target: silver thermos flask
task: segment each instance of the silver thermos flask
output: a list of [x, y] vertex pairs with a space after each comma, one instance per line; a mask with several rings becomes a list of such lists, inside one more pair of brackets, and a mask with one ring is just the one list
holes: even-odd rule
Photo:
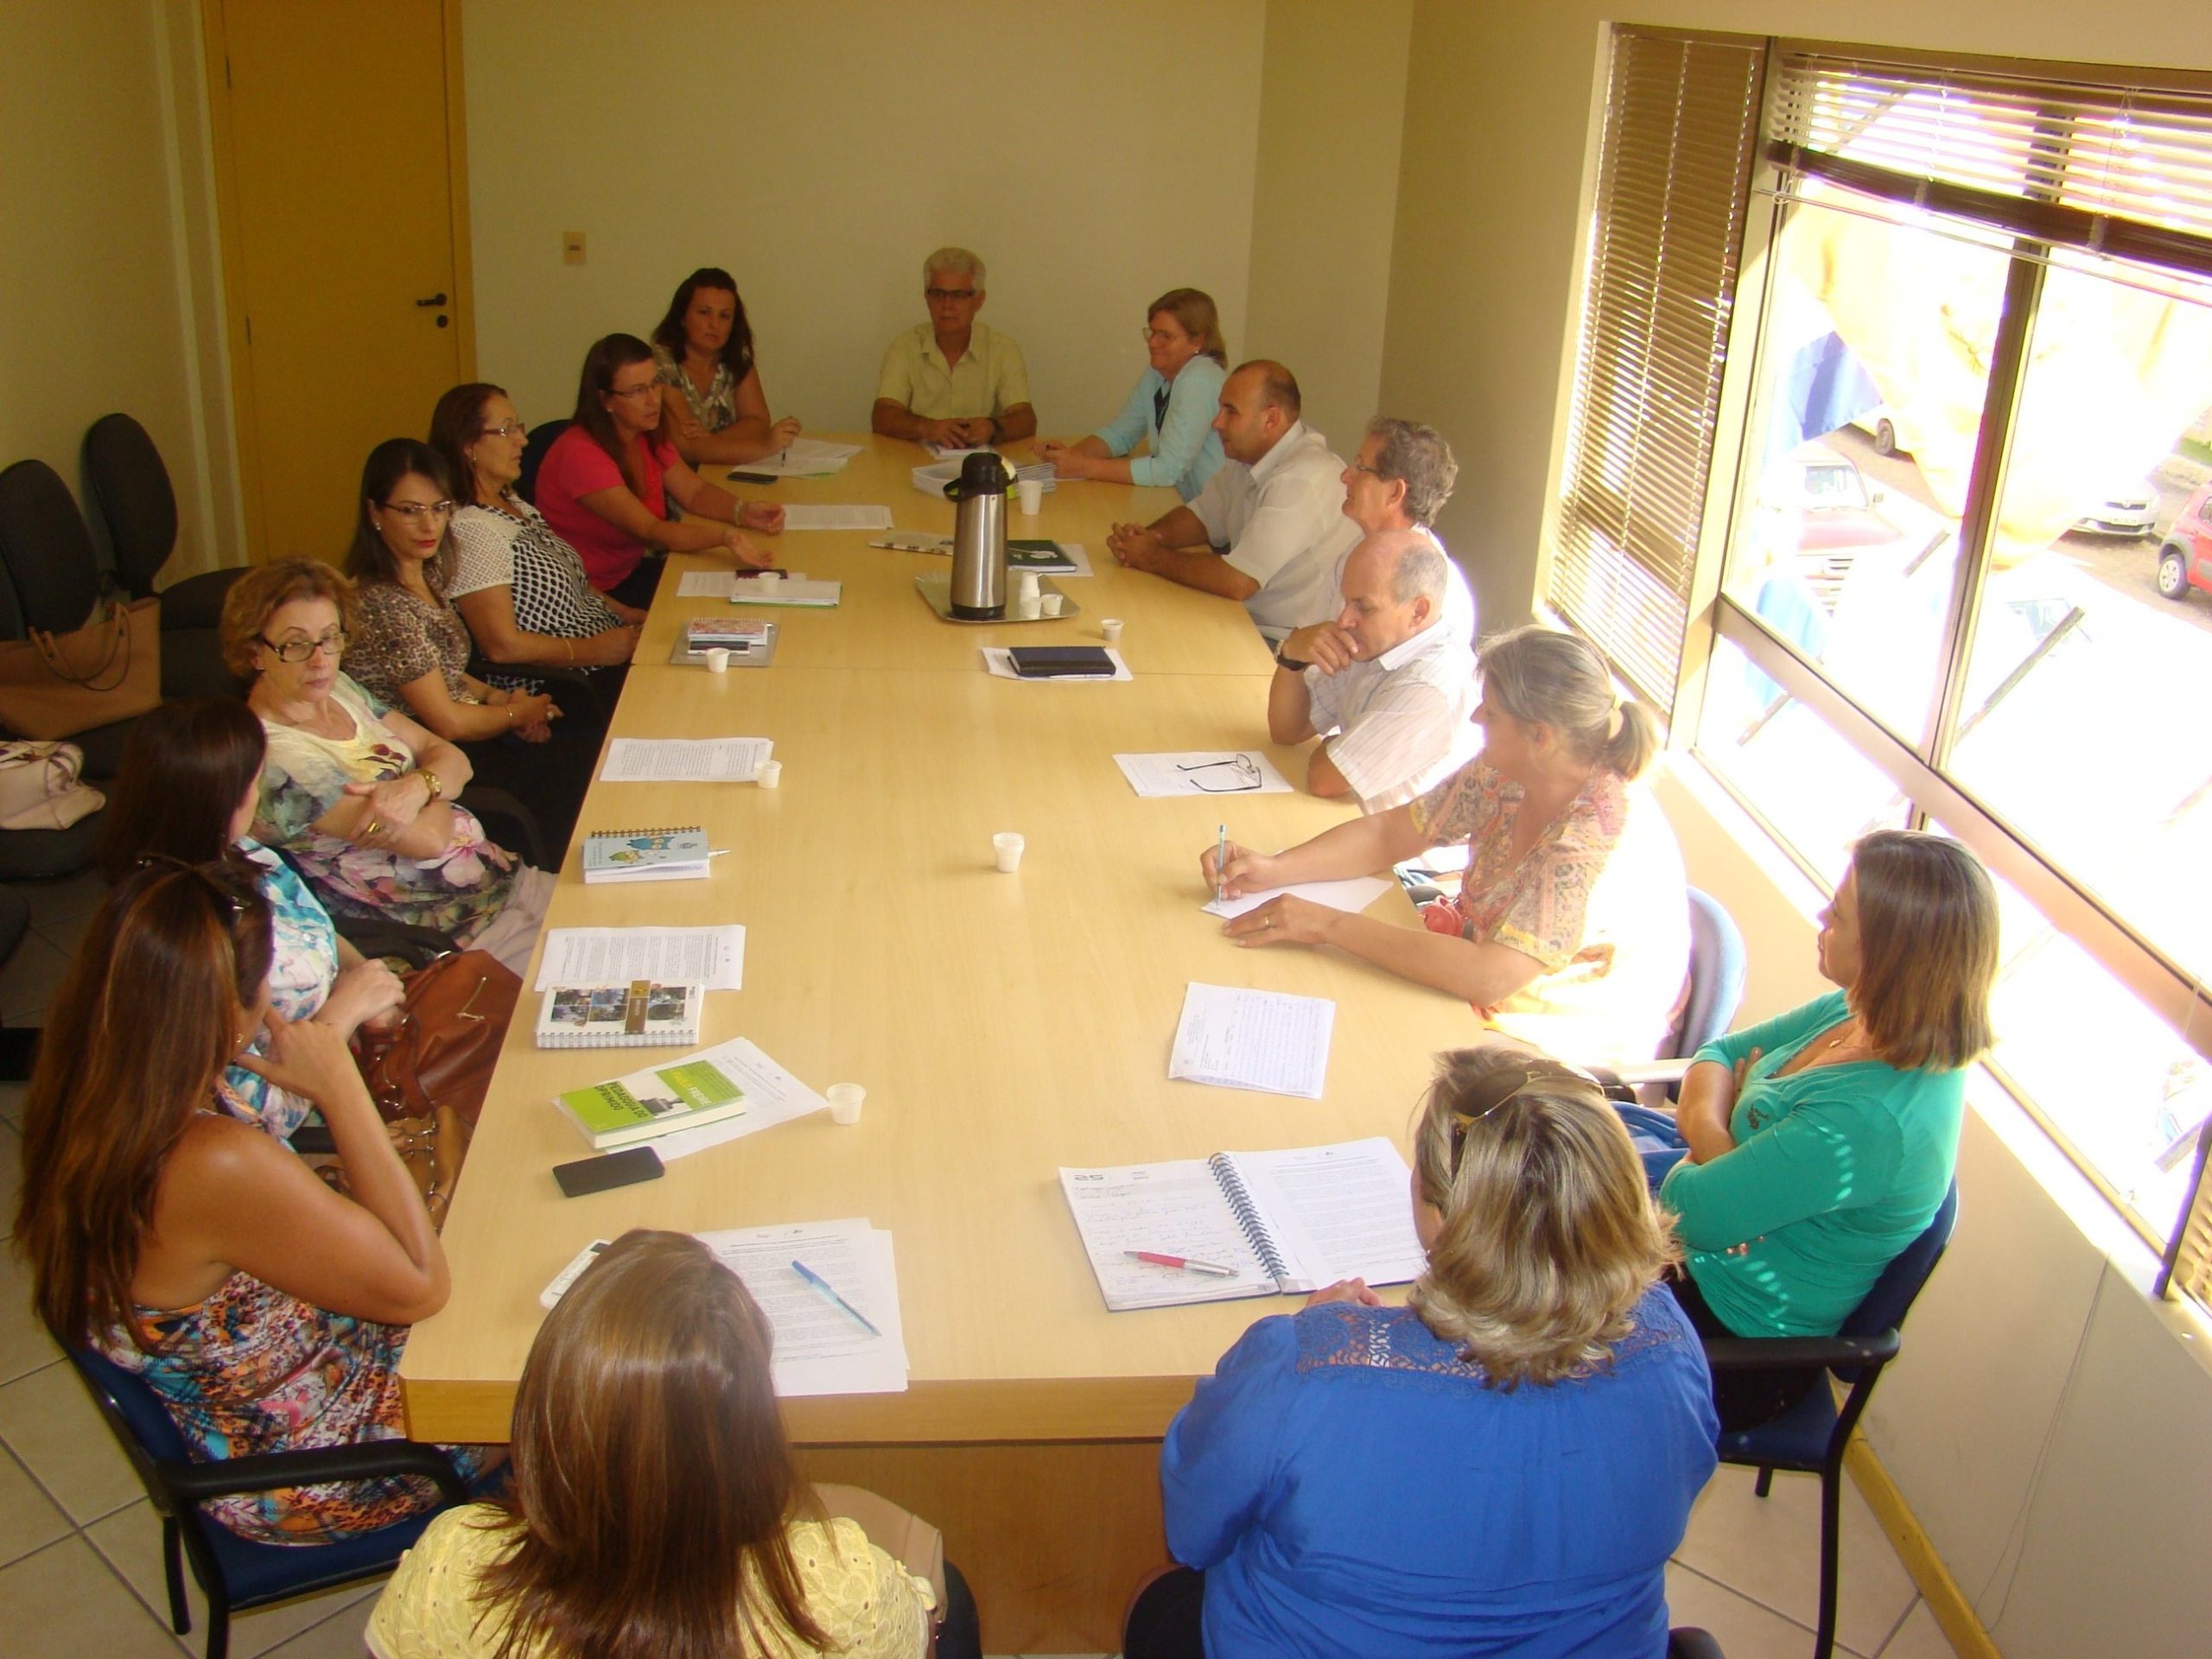
[[950, 613], [963, 620], [1000, 620], [1006, 613], [1007, 583], [1006, 493], [1008, 476], [998, 454], [986, 451], [967, 456], [959, 479], [948, 485], [945, 495], [957, 504], [950, 589]]

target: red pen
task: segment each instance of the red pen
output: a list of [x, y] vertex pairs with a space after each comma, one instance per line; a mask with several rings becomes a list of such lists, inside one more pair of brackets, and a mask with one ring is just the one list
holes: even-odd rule
[[1235, 1276], [1236, 1269], [1231, 1267], [1204, 1262], [1168, 1254], [1133, 1249], [1124, 1252], [1129, 1257], [1154, 1264], [1213, 1276]]

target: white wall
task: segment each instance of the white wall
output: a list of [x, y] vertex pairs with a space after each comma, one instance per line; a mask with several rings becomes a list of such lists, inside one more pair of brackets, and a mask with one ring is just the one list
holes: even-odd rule
[[9, 66], [0, 109], [0, 466], [30, 457], [47, 461], [72, 486], [99, 537], [103, 532], [81, 483], [79, 454], [84, 431], [99, 416], [120, 409], [141, 421], [162, 452], [180, 501], [180, 547], [167, 579], [235, 557], [236, 541], [222, 533], [207, 458], [207, 426], [188, 262], [185, 161], [178, 143], [178, 100], [199, 96], [197, 41], [174, 38], [175, 11], [150, 0], [74, 0], [73, 4], [0, 7], [0, 61]]
[[[480, 371], [509, 387], [531, 420], [568, 413], [585, 347], [605, 332], [648, 333], [681, 277], [702, 264], [731, 270], [748, 305], [771, 406], [817, 429], [866, 429], [883, 346], [897, 330], [924, 321], [919, 259], [944, 243], [973, 247], [988, 264], [987, 320], [1024, 346], [1043, 430], [1078, 433], [1112, 416], [1143, 367], [1143, 305], [1166, 287], [1194, 285], [1214, 294], [1234, 340], [1243, 338], [1265, 19], [1262, 0], [1122, 0], [1113, 7], [1021, 0], [950, 0], [915, 6], [819, 0], [803, 4], [669, 0], [642, 29], [637, 8], [612, 0], [466, 0], [463, 19]], [[559, 236], [574, 228], [589, 235], [588, 263], [563, 266]]]

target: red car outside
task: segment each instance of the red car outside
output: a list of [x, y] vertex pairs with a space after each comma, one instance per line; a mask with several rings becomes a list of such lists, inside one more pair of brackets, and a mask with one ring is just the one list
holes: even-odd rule
[[2212, 483], [2196, 489], [2172, 524], [2161, 548], [2156, 578], [2158, 592], [2168, 600], [2184, 601], [2193, 587], [2212, 592]]

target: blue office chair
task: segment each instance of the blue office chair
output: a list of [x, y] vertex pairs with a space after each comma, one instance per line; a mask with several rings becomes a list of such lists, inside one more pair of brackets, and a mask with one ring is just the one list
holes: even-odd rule
[[105, 1422], [130, 1459], [162, 1522], [164, 1567], [173, 1630], [182, 1636], [192, 1628], [181, 1568], [188, 1559], [209, 1605], [206, 1659], [226, 1659], [230, 1614], [389, 1573], [439, 1511], [435, 1509], [372, 1532], [327, 1544], [272, 1545], [247, 1541], [203, 1514], [199, 1506], [208, 1498], [319, 1483], [416, 1475], [434, 1481], [448, 1503], [469, 1501], [469, 1490], [444, 1453], [435, 1446], [407, 1440], [370, 1441], [337, 1446], [195, 1462], [167, 1408], [146, 1382], [89, 1349], [67, 1344], [64, 1349]]
[[1747, 976], [1747, 951], [1741, 932], [1726, 909], [1709, 895], [1694, 887], [1688, 890], [1691, 930], [1688, 996], [1659, 1058], [1688, 1058], [1700, 1047], [1726, 1033], [1742, 1001]]
[[1704, 1347], [1713, 1370], [1795, 1365], [1824, 1367], [1847, 1386], [1840, 1408], [1825, 1376], [1781, 1417], [1753, 1428], [1721, 1434], [1718, 1448], [1721, 1462], [1758, 1467], [1757, 1494], [1766, 1497], [1776, 1470], [1817, 1473], [1821, 1482], [1821, 1545], [1819, 1610], [1814, 1659], [1830, 1659], [1834, 1643], [1842, 1469], [1846, 1449], [1884, 1368], [1900, 1351], [1900, 1325], [1943, 1254], [1956, 1222], [1959, 1192], [1955, 1180], [1926, 1230], [1887, 1267], [1835, 1337], [1796, 1338], [1707, 1338]]

